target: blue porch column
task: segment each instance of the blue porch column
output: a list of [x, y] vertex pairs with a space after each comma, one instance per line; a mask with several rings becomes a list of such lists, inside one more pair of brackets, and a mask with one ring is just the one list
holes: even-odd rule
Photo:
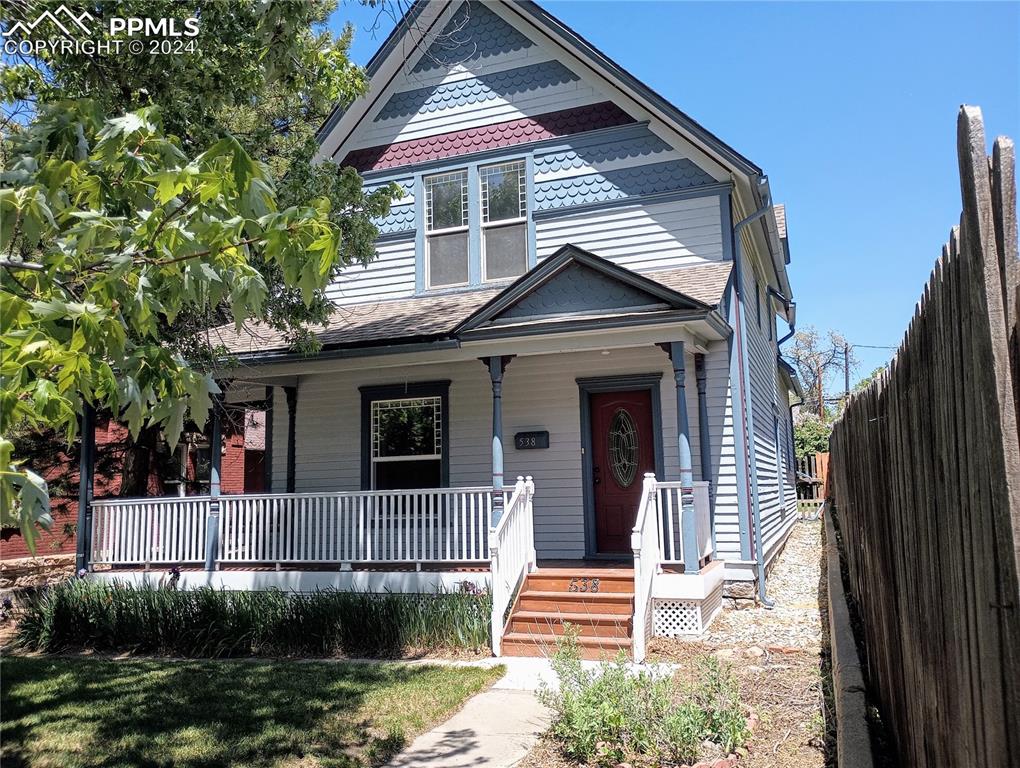
[[95, 411], [92, 405], [83, 402], [80, 424], [79, 492], [77, 523], [76, 558], [76, 573], [84, 568], [90, 568], [92, 522], [92, 504], [94, 488], [95, 434]]
[[284, 386], [288, 411], [288, 438], [286, 472], [286, 493], [294, 493], [296, 488], [296, 420], [297, 386]]
[[503, 513], [503, 483], [504, 470], [502, 410], [502, 389], [503, 377], [506, 367], [513, 358], [512, 356], [493, 356], [480, 359], [486, 365], [489, 372], [492, 390], [492, 466], [493, 510], [491, 523], [493, 527], [497, 524]]
[[209, 514], [207, 520], [205, 571], [215, 571], [218, 551], [220, 508], [222, 441], [222, 433], [221, 414], [223, 407], [223, 392], [214, 396], [212, 405], [210, 439], [210, 493]]
[[694, 505], [692, 457], [690, 442], [690, 430], [686, 398], [686, 386], [685, 345], [683, 341], [673, 341], [666, 345], [673, 369], [675, 382], [678, 447], [678, 459], [681, 489], [681, 506], [682, 510], [681, 525], [685, 573], [698, 573], [700, 568]]
[[715, 537], [714, 513], [715, 503], [715, 488], [712, 479], [711, 448], [711, 434], [709, 424], [707, 401], [707, 376], [705, 355], [697, 352], [694, 356], [696, 381], [698, 400], [698, 425], [701, 475], [702, 479], [709, 482], [710, 521], [712, 539], [714, 551]]

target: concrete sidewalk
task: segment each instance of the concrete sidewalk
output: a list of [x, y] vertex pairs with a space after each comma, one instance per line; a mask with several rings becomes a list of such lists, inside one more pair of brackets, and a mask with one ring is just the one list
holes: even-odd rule
[[445, 723], [415, 739], [412, 744], [387, 765], [391, 768], [475, 768], [481, 766], [488, 768], [508, 768], [517, 764], [527, 755], [550, 724], [550, 711], [540, 703], [533, 691], [494, 687], [470, 699], [462, 710]]

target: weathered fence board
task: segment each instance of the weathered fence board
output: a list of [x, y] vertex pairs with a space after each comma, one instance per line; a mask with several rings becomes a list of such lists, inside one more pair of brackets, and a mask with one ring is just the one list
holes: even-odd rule
[[962, 107], [957, 126], [963, 213], [931, 275], [894, 359], [871, 386], [852, 396], [831, 437], [830, 487], [841, 532], [850, 589], [862, 615], [867, 673], [904, 766], [1020, 766], [1020, 434], [1018, 430], [1018, 316], [1020, 312], [1020, 264], [1017, 260], [1015, 153], [1011, 140], [999, 138], [988, 159], [980, 110]]

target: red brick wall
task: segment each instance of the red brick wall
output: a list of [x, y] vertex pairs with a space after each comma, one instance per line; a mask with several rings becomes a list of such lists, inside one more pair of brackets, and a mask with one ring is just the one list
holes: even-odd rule
[[[75, 552], [76, 546], [75, 526], [77, 522], [79, 473], [77, 460], [62, 452], [55, 468], [43, 474], [50, 485], [62, 477], [70, 488], [69, 496], [51, 497], [51, 512], [54, 522], [49, 531], [41, 531], [36, 546], [36, 556]], [[243, 425], [234, 426], [224, 423], [225, 452], [221, 460], [221, 485], [223, 493], [242, 493], [244, 489], [244, 463], [245, 457]], [[19, 531], [7, 529], [0, 534], [0, 561], [30, 556], [28, 548]], [[99, 422], [96, 427], [96, 446], [124, 442], [128, 430], [117, 422]], [[119, 469], [106, 477], [97, 475], [94, 482], [94, 498], [116, 497], [120, 491], [121, 478]], [[158, 478], [154, 475], [150, 478], [149, 493], [155, 496], [163, 495]], [[193, 467], [189, 467], [188, 475], [193, 477]]]

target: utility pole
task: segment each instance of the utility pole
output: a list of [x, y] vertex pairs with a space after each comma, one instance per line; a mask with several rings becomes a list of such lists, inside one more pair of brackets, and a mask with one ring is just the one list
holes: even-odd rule
[[824, 403], [823, 376], [823, 368], [821, 364], [819, 364], [817, 370], [818, 403], [818, 416], [823, 422], [825, 418]]
[[848, 400], [850, 391], [849, 353], [849, 344], [845, 342], [844, 345], [843, 355], [844, 367], [844, 382], [845, 386], [844, 393], [844, 407]]

